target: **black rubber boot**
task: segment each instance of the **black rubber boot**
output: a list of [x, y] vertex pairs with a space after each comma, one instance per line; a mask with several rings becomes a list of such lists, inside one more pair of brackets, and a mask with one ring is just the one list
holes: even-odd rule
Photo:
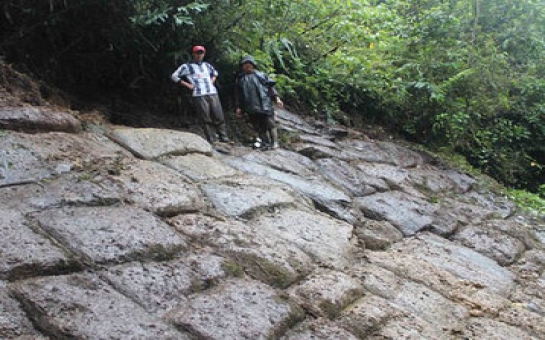
[[216, 142], [216, 137], [215, 133], [212, 132], [213, 130], [211, 125], [207, 124], [203, 124], [202, 126], [204, 133], [205, 137], [210, 144], [211, 142], [211, 144]]
[[277, 128], [274, 128], [269, 130], [269, 133], [271, 137], [270, 140], [270, 144], [272, 149], [275, 149], [279, 147], [278, 137]]

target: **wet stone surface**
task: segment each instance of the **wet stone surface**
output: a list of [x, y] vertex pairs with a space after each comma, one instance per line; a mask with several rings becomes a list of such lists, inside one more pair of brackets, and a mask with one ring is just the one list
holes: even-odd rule
[[332, 272], [328, 271], [314, 274], [310, 276], [304, 281], [288, 290], [288, 294], [308, 311], [312, 315], [331, 318], [335, 318], [343, 309], [363, 295], [363, 287], [359, 281], [340, 272]]
[[367, 176], [363, 173], [344, 161], [329, 159], [322, 159], [317, 161], [323, 174], [333, 182], [342, 187], [345, 191], [350, 193], [353, 197], [359, 197], [369, 195], [381, 190], [386, 190], [389, 186], [382, 180]]
[[4, 284], [0, 282], [0, 337], [3, 339], [15, 339], [21, 337], [26, 336], [30, 339], [39, 336], [39, 334], [34, 328], [31, 322], [26, 315], [18, 301], [9, 296], [8, 292]]
[[495, 260], [501, 265], [504, 266], [511, 264], [516, 261], [525, 249], [524, 244], [518, 240], [497, 230], [491, 229], [484, 229], [474, 226], [468, 226], [457, 233], [453, 239], [467, 247], [471, 248], [484, 255]]
[[211, 180], [220, 178], [233, 176], [237, 174], [237, 171], [230, 167], [224, 164], [216, 158], [201, 154], [195, 153], [182, 156], [168, 156], [160, 158], [161, 163], [162, 163], [180, 172], [180, 173], [194, 181], [200, 181]]
[[174, 170], [158, 163], [146, 161], [139, 161], [129, 164], [125, 164], [120, 172], [119, 176], [116, 176], [116, 181], [121, 184], [124, 194], [125, 199], [146, 210], [154, 212], [160, 215], [172, 216], [181, 213], [198, 211], [203, 209], [205, 205], [200, 192], [197, 186], [189, 182]]
[[[82, 124], [88, 130], [76, 133], [48, 132], [64, 128], [62, 113], [45, 123], [41, 109], [24, 111], [30, 128], [46, 129], [45, 133], [26, 134], [9, 130], [0, 133], [0, 339], [19, 340], [64, 339], [312, 340], [394, 340], [545, 339], [545, 275], [544, 218], [522, 212], [508, 199], [486, 188], [488, 182], [446, 167], [441, 161], [390, 140], [370, 140], [359, 132], [318, 122], [311, 124], [287, 110], [278, 110], [278, 122], [283, 148], [265, 151], [234, 144], [211, 145], [194, 133], [163, 129], [137, 129], [119, 126]], [[55, 120], [57, 127], [46, 127]]]
[[108, 285], [93, 275], [85, 274], [75, 274], [73, 275], [50, 277], [19, 282], [9, 287], [14, 295], [23, 302], [25, 308], [31, 311], [40, 328], [47, 330], [52, 338], [91, 339], [114, 339], [129, 338], [152, 339], [190, 339], [187, 335], [178, 332], [172, 327], [149, 315], [139, 306], [114, 290]]
[[303, 314], [301, 310], [288, 302], [269, 287], [261, 283], [253, 281], [236, 280], [229, 281], [222, 285], [215, 288], [208, 292], [191, 297], [188, 305], [176, 310], [171, 311], [166, 317], [175, 325], [188, 329], [202, 339], [232, 340], [270, 339], [282, 334], [290, 327], [302, 320]]
[[44, 230], [50, 234], [65, 246], [86, 260], [101, 264], [110, 263], [118, 263], [147, 258], [163, 259], [172, 257], [182, 251], [186, 247], [186, 243], [182, 237], [171, 229], [168, 225], [149, 213], [135, 208], [127, 207], [80, 207], [78, 208], [67, 208], [59, 210], [52, 210], [34, 214], [34, 218]]
[[0, 279], [9, 280], [13, 280], [39, 274], [44, 274], [62, 271], [75, 270], [79, 266], [58, 245], [53, 243], [49, 238], [36, 232], [29, 227], [29, 223], [19, 211], [0, 209], [0, 232], [2, 236], [0, 239]]
[[[181, 259], [158, 263], [134, 263], [112, 267], [101, 274], [104, 279], [126, 296], [137, 302], [149, 312], [162, 314], [176, 307], [184, 306], [188, 303], [186, 296], [193, 292], [203, 290], [229, 275], [223, 268], [227, 260], [211, 254], [202, 254], [199, 259], [195, 253], [192, 261]], [[217, 267], [216, 271], [207, 271], [206, 275], [202, 275], [197, 268], [192, 267], [202, 265]]]
[[379, 220], [386, 220], [395, 226], [406, 236], [414, 235], [421, 230], [429, 226], [433, 223], [433, 217], [438, 208], [435, 204], [431, 203], [419, 198], [400, 192], [387, 192], [368, 196], [357, 199], [356, 203], [364, 213], [367, 218]]
[[252, 222], [257, 228], [265, 231], [269, 235], [283, 239], [294, 244], [306, 253], [318, 263], [333, 268], [341, 269], [349, 265], [352, 260], [355, 250], [351, 241], [353, 227], [348, 223], [333, 219], [324, 215], [297, 210], [290, 209], [277, 214], [264, 214]]
[[390, 223], [386, 221], [365, 220], [355, 225], [354, 234], [363, 242], [366, 248], [373, 250], [379, 250], [388, 248], [392, 244], [403, 239], [403, 234]]
[[147, 128], [143, 129], [137, 129], [118, 127], [111, 131], [109, 135], [114, 141], [125, 147], [138, 157], [149, 160], [158, 158], [162, 156], [177, 155], [185, 155], [191, 153], [212, 154], [212, 147], [206, 140], [194, 134], [186, 132], [179, 131]]
[[[299, 194], [288, 186], [270, 181], [265, 181], [260, 178], [249, 176], [206, 184], [201, 187], [203, 192], [215, 208], [226, 216], [246, 216], [259, 211], [260, 209], [267, 210], [279, 206], [287, 206], [295, 204], [298, 199]], [[299, 202], [304, 202], [301, 198]]]
[[387, 321], [393, 318], [402, 316], [403, 314], [401, 310], [383, 298], [372, 294], [367, 293], [367, 294], [354, 303], [349, 308], [345, 309], [339, 317], [339, 322], [345, 329], [349, 330], [354, 334], [360, 338], [365, 339], [366, 336], [381, 328]]
[[326, 319], [318, 319], [306, 321], [291, 331], [284, 337], [280, 340], [336, 340], [340, 339], [347, 340], [359, 340], [356, 336], [352, 334], [345, 329]]
[[249, 224], [238, 222], [232, 222], [228, 223], [210, 218], [192, 215], [174, 217], [170, 222], [180, 232], [190, 236], [193, 240], [197, 240], [217, 249], [222, 253], [232, 258], [233, 262], [228, 264], [228, 270], [235, 274], [243, 269], [247, 273], [256, 278], [272, 285], [284, 287], [299, 280], [310, 272], [315, 265], [311, 257], [304, 252], [298, 245], [289, 240], [271, 233], [265, 229], [253, 226], [253, 222]]
[[40, 131], [59, 131], [73, 133], [81, 132], [82, 125], [79, 120], [67, 111], [53, 110], [45, 108], [33, 107], [0, 107], [0, 128], [8, 130], [24, 131], [32, 133]]
[[507, 296], [514, 285], [514, 275], [506, 269], [500, 266], [497, 262], [470, 249], [456, 244], [427, 232], [417, 238], [405, 240], [393, 246], [389, 251], [399, 256], [405, 254], [414, 256], [423, 260], [442, 270], [445, 270], [455, 276], [468, 281], [477, 283], [489, 288], [500, 295]]

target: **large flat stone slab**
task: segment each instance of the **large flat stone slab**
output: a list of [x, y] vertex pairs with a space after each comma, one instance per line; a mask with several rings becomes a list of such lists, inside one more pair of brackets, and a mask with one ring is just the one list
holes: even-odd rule
[[478, 224], [488, 219], [493, 218], [495, 212], [481, 206], [467, 203], [465, 203], [458, 198], [464, 195], [459, 195], [452, 198], [442, 197], [438, 200], [439, 208], [436, 213], [432, 225], [428, 229], [437, 234], [446, 237], [451, 236], [460, 226], [464, 226], [470, 224]]
[[304, 200], [299, 193], [295, 191], [288, 186], [280, 183], [253, 176], [244, 176], [226, 180], [212, 182], [201, 186], [202, 191], [215, 208], [221, 213], [225, 215], [234, 217], [239, 216], [247, 216], [257, 212], [275, 207], [294, 205], [297, 201], [312, 207], [312, 203]]
[[390, 245], [403, 239], [403, 234], [389, 222], [385, 221], [363, 220], [354, 225], [355, 228], [354, 233], [365, 245], [366, 249], [379, 250], [388, 248]]
[[17, 208], [23, 211], [32, 211], [49, 209], [64, 206], [105, 206], [123, 202], [125, 198], [124, 190], [117, 180], [114, 180], [99, 173], [95, 174], [72, 172], [57, 178], [53, 178], [38, 185], [28, 185], [10, 188], [11, 195], [22, 198], [18, 202]]
[[110, 263], [118, 263], [145, 258], [168, 259], [181, 252], [186, 246], [185, 240], [168, 225], [150, 213], [133, 207], [127, 206], [123, 207], [80, 207], [46, 211], [34, 214], [34, 217], [41, 227], [75, 253], [80, 255], [87, 261], [103, 264]]
[[347, 139], [337, 142], [344, 150], [353, 152], [357, 154], [359, 160], [374, 163], [381, 163], [404, 167], [413, 167], [424, 164], [423, 157], [418, 153], [402, 146], [389, 142], [367, 141], [352, 139]]
[[[509, 307], [502, 310], [499, 314], [498, 320], [510, 325], [521, 329], [534, 336], [539, 339], [545, 339], [545, 310], [531, 303], [512, 303]], [[545, 282], [541, 288], [542, 292], [545, 288]]]
[[471, 315], [497, 315], [503, 309], [510, 304], [506, 297], [502, 297], [477, 281], [468, 281], [455, 275], [448, 271], [432, 264], [421, 257], [405, 253], [400, 255], [393, 252], [366, 252], [366, 256], [371, 264], [357, 269], [362, 271], [360, 275], [366, 289], [385, 298], [393, 300], [403, 288], [407, 281], [417, 283], [432, 290], [432, 294], [437, 293], [467, 309]]
[[408, 182], [411, 186], [416, 188], [426, 194], [433, 195], [442, 195], [454, 193], [463, 193], [467, 192], [475, 181], [470, 177], [466, 175], [457, 173], [453, 171], [445, 171], [429, 165], [412, 169], [409, 173]]
[[407, 168], [411, 168], [423, 165], [425, 163], [424, 158], [421, 153], [413, 150], [406, 146], [397, 143], [385, 141], [375, 141], [374, 143], [379, 145], [377, 146], [392, 158], [394, 165], [395, 165]]
[[276, 338], [285, 333], [287, 329], [303, 319], [304, 315], [300, 309], [280, 297], [277, 292], [266, 285], [257, 281], [239, 280], [233, 280], [225, 283], [209, 291], [193, 296], [187, 305], [170, 312], [166, 317], [169, 321], [178, 327], [187, 329], [201, 339], [220, 340], [263, 340]]
[[4, 284], [0, 281], [0, 339], [23, 339], [23, 337], [29, 339], [43, 339], [33, 326], [18, 302], [9, 296]]
[[298, 139], [304, 143], [310, 143], [327, 147], [332, 148], [338, 149], [338, 146], [331, 139], [327, 138], [325, 138], [323, 134], [318, 135], [306, 134], [302, 134], [298, 136]]
[[91, 171], [95, 169], [107, 169], [111, 163], [121, 158], [129, 156], [129, 153], [112, 142], [99, 136], [91, 134], [70, 134], [57, 132], [34, 134], [25, 134], [10, 132], [0, 136], [0, 184], [7, 184], [25, 181], [39, 181], [57, 176], [72, 171]]
[[325, 177], [338, 185], [355, 197], [360, 197], [375, 193], [377, 191], [384, 191], [389, 190], [389, 186], [383, 179], [374, 177], [368, 176], [362, 171], [343, 161], [326, 158], [316, 161]]
[[[537, 234], [537, 230], [539, 230], [540, 226], [536, 224], [520, 222], [515, 220], [494, 219], [482, 222], [480, 227], [487, 229], [493, 229], [499, 231], [516, 239], [523, 243], [526, 249], [541, 249], [545, 250], [545, 243], [540, 240]], [[545, 259], [542, 264], [545, 266]]]
[[310, 125], [298, 115], [284, 109], [275, 109], [276, 116], [279, 121], [279, 128], [282, 129], [293, 132], [316, 133], [317, 131]]
[[[383, 302], [378, 305], [385, 307], [384, 314], [379, 313], [380, 318], [384, 320], [390, 319], [394, 315], [405, 315], [413, 317], [433, 325], [436, 329], [450, 333], [459, 333], [463, 328], [463, 323], [470, 315], [468, 310], [458, 298], [454, 301], [449, 299], [451, 295], [444, 295], [434, 290], [436, 286], [432, 276], [430, 282], [415, 282], [404, 276], [403, 268], [395, 267], [387, 270], [383, 268], [372, 265], [366, 267], [363, 272], [363, 285], [369, 291], [387, 300], [388, 305]], [[357, 334], [365, 333], [372, 329], [373, 323], [366, 327], [354, 325], [355, 321], [363, 318], [366, 324], [370, 323], [365, 317], [365, 312], [358, 311], [355, 316], [347, 314], [343, 316], [349, 324], [359, 330]], [[422, 277], [426, 277], [428, 268], [424, 267]]]
[[400, 306], [411, 314], [415, 315], [442, 330], [454, 334], [459, 333], [463, 328], [463, 321], [469, 317], [469, 311], [463, 306], [449, 300], [440, 294], [430, 289], [423, 285], [408, 281], [404, 281], [400, 286], [396, 296], [388, 301], [397, 306]]
[[35, 211], [38, 207], [33, 206], [32, 202], [36, 196], [43, 195], [45, 191], [44, 187], [38, 183], [31, 184], [3, 188], [0, 188], [0, 206], [6, 210], [15, 210], [24, 214], [31, 211]]
[[305, 179], [298, 176], [280, 171], [264, 165], [236, 158], [224, 158], [224, 161], [231, 166], [239, 170], [252, 175], [265, 177], [285, 184], [292, 187], [299, 192], [313, 200], [319, 209], [346, 221], [353, 222], [357, 219], [357, 213], [351, 206], [351, 197], [342, 191], [334, 187], [325, 181], [318, 179]]
[[378, 329], [383, 325], [387, 323], [390, 319], [402, 316], [403, 314], [400, 309], [393, 305], [384, 298], [371, 294], [367, 294], [342, 312], [338, 319], [339, 324], [356, 335], [361, 339], [365, 339], [369, 334]]
[[472, 190], [463, 195], [458, 198], [461, 200], [463, 200], [467, 203], [477, 205], [495, 212], [496, 218], [500, 218], [505, 219], [509, 217], [513, 214], [516, 209], [516, 206], [514, 202], [510, 201], [507, 197], [496, 194], [489, 191], [478, 191]]
[[173, 130], [149, 128], [144, 128], [138, 129], [122, 127], [115, 127], [109, 134], [110, 138], [130, 151], [138, 157], [149, 160], [156, 159], [162, 156], [177, 155], [185, 155], [191, 153], [198, 153], [212, 155], [212, 147], [206, 140], [199, 136], [192, 133]]
[[205, 205], [200, 191], [197, 186], [189, 182], [182, 176], [174, 170], [168, 167], [158, 163], [149, 161], [137, 161], [126, 165], [117, 178], [118, 183], [122, 183], [125, 195], [127, 199], [136, 205], [146, 210], [165, 216], [170, 216], [181, 213], [199, 211], [203, 209]]
[[9, 280], [20, 279], [25, 277], [48, 274], [61, 273], [71, 269], [73, 270], [78, 268], [76, 262], [72, 259], [50, 240], [42, 235], [35, 232], [28, 226], [28, 222], [20, 212], [12, 210], [0, 209], [0, 247], [0, 279]]
[[262, 215], [256, 218], [252, 223], [257, 229], [262, 231], [269, 235], [277, 237], [296, 245], [311, 257], [317, 262], [338, 269], [345, 268], [352, 260], [352, 255], [355, 250], [351, 242], [353, 227], [347, 223], [327, 216], [319, 213], [293, 209], [287, 209], [275, 213]]
[[357, 161], [363, 159], [359, 153], [352, 150], [349, 150], [335, 146], [331, 147], [323, 144], [319, 144], [304, 142], [295, 143], [289, 146], [297, 152], [311, 159], [316, 160], [327, 158], [332, 158], [349, 162]]
[[242, 157], [245, 160], [264, 165], [280, 171], [292, 174], [308, 179], [316, 178], [316, 172], [318, 168], [314, 161], [313, 161], [307, 157], [295, 152], [280, 148], [270, 152], [266, 152], [254, 151], [247, 154]]
[[410, 236], [431, 225], [434, 221], [434, 215], [438, 209], [437, 205], [399, 191], [379, 193], [364, 197], [358, 198], [355, 201], [357, 206], [363, 211], [365, 216], [372, 219], [381, 220], [387, 220], [395, 226], [406, 236]]
[[[240, 271], [244, 271], [252, 277], [268, 283], [274, 286], [285, 287], [307, 275], [313, 269], [314, 264], [311, 258], [295, 244], [289, 240], [271, 233], [267, 230], [256, 226], [252, 223], [243, 223], [236, 221], [223, 221], [198, 215], [179, 215], [168, 221], [179, 231], [199, 242], [216, 248], [221, 253], [225, 254], [234, 260]], [[235, 266], [231, 265], [233, 271], [238, 270]]]
[[409, 239], [396, 243], [388, 251], [395, 256], [413, 256], [418, 259], [422, 259], [438, 269], [446, 271], [459, 278], [488, 288], [499, 295], [508, 296], [514, 284], [514, 274], [505, 268], [501, 267], [497, 262], [470, 249], [456, 244], [452, 242], [430, 233], [424, 233], [415, 238]]
[[38, 132], [59, 131], [63, 132], [76, 133], [82, 130], [81, 122], [74, 116], [67, 111], [61, 111], [43, 107], [20, 106], [22, 107], [0, 107], [0, 129], [22, 131], [33, 133]]
[[533, 340], [538, 340], [540, 338], [534, 337], [520, 329], [501, 322], [486, 318], [472, 318], [468, 323], [466, 330], [463, 334], [466, 338], [484, 340], [512, 340], [516, 339]]
[[191, 271], [181, 260], [169, 261], [171, 262], [161, 263], [154, 262], [148, 263], [141, 263], [135, 262], [119, 266], [115, 266], [100, 274], [103, 279], [108, 282], [124, 295], [137, 302], [149, 313], [163, 313], [176, 306], [183, 304], [187, 301], [186, 295], [190, 293], [193, 287]]
[[[378, 163], [364, 162], [360, 162], [355, 165], [356, 169], [362, 172], [362, 176], [366, 177], [370, 180], [374, 180], [376, 184], [381, 184], [382, 192], [388, 189], [390, 190], [403, 188], [404, 183], [406, 183], [409, 178], [410, 172], [409, 170], [395, 165]], [[385, 185], [381, 183], [387, 183]]]
[[373, 332], [364, 339], [369, 340], [399, 339], [406, 340], [459, 340], [456, 336], [452, 336], [447, 332], [440, 329], [433, 323], [428, 322], [416, 316], [409, 314], [389, 319], [377, 330]]
[[[498, 321], [505, 323], [523, 330], [529, 334], [534, 336], [539, 339], [545, 339], [545, 310], [537, 309], [535, 304], [531, 302], [526, 304], [522, 303], [511, 303], [509, 307], [502, 310], [499, 314]], [[545, 288], [545, 283], [541, 289]]]
[[194, 153], [182, 156], [166, 156], [159, 159], [160, 162], [172, 168], [194, 181], [203, 181], [217, 179], [224, 177], [229, 177], [239, 174], [236, 170], [226, 165], [216, 158], [202, 154]]
[[161, 315], [175, 307], [180, 307], [187, 304], [187, 296], [195, 292], [203, 290], [232, 274], [226, 270], [231, 265], [230, 261], [222, 257], [209, 253], [196, 253], [184, 258], [166, 262], [133, 263], [112, 267], [101, 273], [101, 277], [111, 284], [124, 295], [137, 302], [148, 312]]
[[454, 235], [453, 240], [482, 254], [494, 260], [503, 266], [509, 265], [516, 261], [521, 255], [525, 249], [524, 245], [521, 241], [502, 232], [496, 229], [488, 227], [475, 225], [470, 225], [460, 230]]
[[24, 305], [40, 328], [46, 330], [53, 339], [72, 339], [76, 340], [91, 339], [166, 339], [171, 340], [190, 339], [189, 335], [177, 331], [172, 327], [145, 312], [144, 309], [115, 290], [92, 274], [77, 274], [73, 275], [49, 277], [17, 282], [10, 287], [11, 291]]
[[323, 318], [319, 318], [315, 320], [307, 320], [300, 324], [295, 329], [291, 330], [283, 337], [279, 340], [340, 340], [338, 339], [347, 340], [359, 340], [357, 337], [333, 322]]
[[105, 206], [128, 202], [159, 215], [170, 216], [180, 213], [197, 211], [202, 210], [205, 205], [200, 190], [177, 172], [163, 165], [153, 162], [131, 159], [118, 163], [116, 172], [98, 169], [94, 171], [75, 171], [63, 175], [59, 178], [52, 179], [42, 184], [34, 193], [33, 197], [24, 197], [24, 205], [40, 210], [65, 206]]
[[312, 315], [326, 317], [332, 319], [338, 316], [342, 310], [362, 296], [364, 292], [363, 287], [360, 281], [345, 274], [340, 272], [330, 271], [323, 271], [325, 272], [316, 273], [306, 278], [303, 282], [291, 287], [288, 291], [289, 296]]

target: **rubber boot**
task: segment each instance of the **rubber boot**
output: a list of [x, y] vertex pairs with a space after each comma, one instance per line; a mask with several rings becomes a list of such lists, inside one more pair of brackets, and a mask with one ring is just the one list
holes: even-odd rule
[[216, 135], [213, 132], [212, 126], [208, 124], [203, 124], [202, 126], [205, 136], [205, 137], [210, 144], [215, 143], [216, 139]]
[[217, 126], [217, 129], [219, 137], [219, 141], [225, 143], [229, 143], [230, 141], [228, 137], [227, 136], [225, 123], [222, 123]]
[[274, 128], [269, 130], [271, 145], [272, 148], [275, 149], [279, 147], [278, 136], [277, 129], [276, 127]]

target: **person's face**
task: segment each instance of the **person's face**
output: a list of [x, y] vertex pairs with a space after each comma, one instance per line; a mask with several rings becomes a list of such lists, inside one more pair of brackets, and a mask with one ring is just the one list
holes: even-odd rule
[[243, 72], [248, 74], [253, 72], [255, 68], [254, 68], [253, 64], [252, 64], [248, 62], [243, 64], [242, 67]]
[[204, 51], [200, 50], [192, 53], [193, 59], [196, 61], [202, 61], [204, 57], [205, 53]]

